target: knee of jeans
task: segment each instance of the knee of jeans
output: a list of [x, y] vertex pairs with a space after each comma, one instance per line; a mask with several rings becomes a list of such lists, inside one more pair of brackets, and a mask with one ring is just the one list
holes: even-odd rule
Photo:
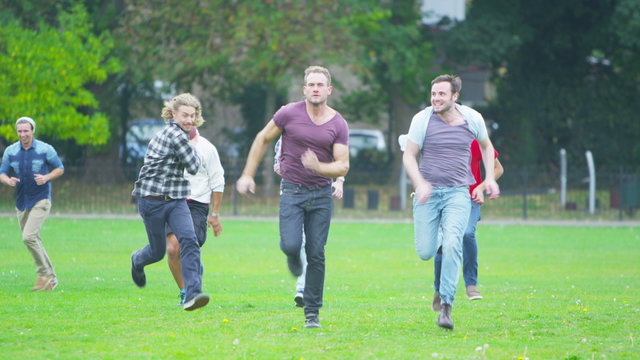
[[442, 253], [445, 254], [457, 254], [462, 255], [462, 247], [458, 246], [454, 243], [443, 243], [442, 248]]
[[417, 253], [421, 260], [430, 260], [433, 256], [434, 258], [435, 253], [433, 250], [425, 249], [418, 249], [420, 248], [416, 249]]
[[307, 254], [307, 263], [323, 263], [325, 260], [325, 256], [324, 251], [318, 251], [318, 252]]
[[463, 242], [465, 243], [469, 243], [474, 241], [475, 239], [475, 231], [471, 231], [469, 232], [465, 232], [463, 236]]
[[152, 262], [156, 262], [162, 260], [164, 257], [164, 252], [152, 252], [151, 255], [151, 260]]
[[300, 255], [300, 247], [294, 244], [286, 244], [282, 242], [281, 241], [280, 247], [283, 252], [284, 253], [288, 256], [293, 256]]

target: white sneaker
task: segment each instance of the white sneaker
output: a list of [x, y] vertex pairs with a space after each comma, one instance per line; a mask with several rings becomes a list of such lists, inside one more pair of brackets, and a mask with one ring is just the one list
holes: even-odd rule
[[298, 291], [295, 295], [294, 297], [294, 301], [296, 305], [296, 307], [304, 307], [304, 303], [303, 292]]

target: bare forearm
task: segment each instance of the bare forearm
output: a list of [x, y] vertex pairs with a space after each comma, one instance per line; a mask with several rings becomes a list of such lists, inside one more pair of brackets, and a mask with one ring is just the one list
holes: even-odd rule
[[0, 182], [1, 182], [5, 184], [11, 186], [10, 178], [5, 174], [0, 174]]
[[349, 169], [350, 165], [349, 164], [349, 160], [344, 161], [335, 161], [328, 163], [319, 162], [317, 171], [315, 170], [316, 173], [330, 178], [344, 177], [347, 173]]
[[426, 181], [425, 180], [420, 173], [418, 166], [417, 161], [414, 155], [405, 151], [403, 155], [403, 164], [408, 175], [415, 189], [421, 184]]
[[242, 173], [243, 176], [249, 176], [253, 178], [260, 162], [263, 159], [267, 149], [268, 144], [265, 140], [264, 134], [261, 131], [256, 137], [251, 147], [248, 155], [246, 164]]
[[220, 213], [220, 209], [223, 196], [223, 192], [212, 192], [211, 197], [211, 213], [219, 214]]
[[57, 169], [53, 169], [50, 173], [46, 175], [47, 179], [47, 181], [51, 181], [63, 175], [64, 171], [64, 170], [60, 168], [55, 168]]

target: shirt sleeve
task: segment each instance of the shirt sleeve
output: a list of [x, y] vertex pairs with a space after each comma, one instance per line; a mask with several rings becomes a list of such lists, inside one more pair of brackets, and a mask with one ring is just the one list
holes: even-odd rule
[[51, 169], [54, 169], [59, 168], [63, 170], [64, 170], [64, 168], [63, 164], [58, 155], [56, 151], [53, 147], [49, 145], [47, 149], [46, 155], [47, 161], [50, 166]]
[[176, 153], [178, 157], [184, 165], [186, 171], [190, 174], [195, 175], [200, 167], [201, 161], [195, 148], [190, 144], [187, 136], [181, 129], [178, 133], [176, 141]]
[[7, 147], [2, 157], [2, 162], [0, 165], [0, 174], [4, 174], [8, 176], [9, 174], [10, 169], [9, 162], [9, 152]]
[[224, 170], [221, 163], [217, 149], [213, 144], [210, 154], [208, 154], [208, 160], [205, 165], [207, 168], [207, 172], [209, 175], [209, 185], [210, 189], [214, 192], [224, 192], [224, 187], [225, 183], [224, 176]]

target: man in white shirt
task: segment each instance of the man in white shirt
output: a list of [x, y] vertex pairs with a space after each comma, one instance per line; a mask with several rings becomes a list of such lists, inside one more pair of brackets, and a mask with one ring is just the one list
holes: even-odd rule
[[[193, 131], [189, 134], [191, 142], [201, 160], [201, 165], [196, 174], [192, 175], [185, 172], [185, 178], [191, 183], [191, 193], [187, 200], [187, 204], [190, 210], [199, 246], [202, 247], [206, 241], [207, 227], [212, 227], [215, 238], [221, 234], [222, 228], [219, 217], [220, 208], [225, 184], [224, 173], [216, 147], [205, 138], [200, 136], [195, 126]], [[185, 302], [185, 289], [181, 271], [180, 252], [180, 245], [173, 231], [167, 226], [167, 254], [168, 264], [174, 278], [180, 290], [180, 305]]]

